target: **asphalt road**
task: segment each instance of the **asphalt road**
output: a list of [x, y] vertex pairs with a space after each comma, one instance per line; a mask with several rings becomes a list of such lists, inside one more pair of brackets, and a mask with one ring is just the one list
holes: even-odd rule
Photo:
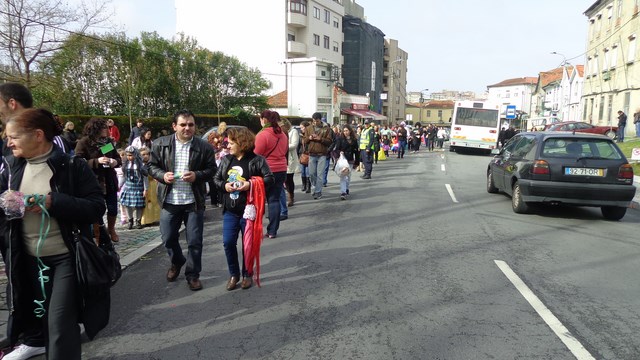
[[207, 222], [202, 277], [204, 290], [191, 293], [182, 276], [177, 283], [166, 283], [167, 257], [160, 248], [128, 268], [112, 292], [112, 323], [94, 341], [83, 344], [84, 359], [576, 359], [636, 359], [640, 353], [639, 293], [635, 279], [638, 272], [640, 211], [630, 209], [622, 222], [603, 221], [598, 209], [542, 208], [532, 215], [513, 214], [508, 196], [486, 193], [484, 173], [490, 157], [443, 152], [423, 152], [400, 159], [391, 158], [374, 167], [372, 181], [353, 176], [350, 201], [340, 201], [336, 176], [332, 176], [321, 200], [313, 200], [309, 194], [299, 194], [276, 239], [266, 239], [262, 249], [262, 287], [229, 292], [224, 288], [228, 276], [221, 240], [220, 212]]

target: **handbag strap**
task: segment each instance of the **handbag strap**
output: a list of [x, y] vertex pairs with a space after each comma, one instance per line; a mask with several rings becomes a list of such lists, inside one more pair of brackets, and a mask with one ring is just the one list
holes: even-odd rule
[[270, 156], [272, 152], [277, 148], [280, 138], [281, 137], [277, 137], [277, 141], [275, 145], [268, 154], [264, 156], [265, 159], [268, 158], [269, 154]]

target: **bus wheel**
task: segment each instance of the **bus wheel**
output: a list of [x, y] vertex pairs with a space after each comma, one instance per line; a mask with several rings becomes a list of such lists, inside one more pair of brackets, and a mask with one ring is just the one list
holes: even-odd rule
[[456, 148], [455, 150], [455, 147], [450, 145], [449, 150], [451, 152], [455, 152]]

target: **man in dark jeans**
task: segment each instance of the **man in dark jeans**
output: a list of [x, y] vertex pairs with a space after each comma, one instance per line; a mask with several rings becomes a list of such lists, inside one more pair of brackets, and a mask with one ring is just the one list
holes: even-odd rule
[[624, 134], [627, 120], [627, 116], [623, 111], [619, 110], [618, 113], [618, 127], [617, 142], [621, 144], [624, 140]]
[[[174, 115], [172, 124], [175, 134], [162, 137], [153, 142], [150, 164], [150, 175], [158, 181], [158, 202], [161, 206], [160, 227], [161, 237], [170, 257], [171, 265], [166, 275], [167, 281], [172, 282], [179, 276], [182, 266], [186, 264], [185, 275], [189, 288], [193, 291], [203, 289], [200, 280], [204, 217], [206, 190], [205, 183], [212, 178], [216, 170], [214, 149], [204, 140], [194, 135], [196, 131], [193, 112], [184, 109]], [[188, 248], [188, 256], [185, 260], [179, 241], [179, 229], [182, 223], [185, 223]]]

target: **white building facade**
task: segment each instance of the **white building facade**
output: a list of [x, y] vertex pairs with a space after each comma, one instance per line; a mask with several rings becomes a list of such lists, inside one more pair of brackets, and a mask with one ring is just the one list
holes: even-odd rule
[[493, 85], [487, 86], [488, 92], [487, 100], [494, 103], [502, 105], [500, 112], [502, 117], [505, 117], [507, 105], [515, 105], [517, 111], [528, 114], [531, 107], [531, 98], [536, 86], [538, 78], [534, 77], [526, 77], [522, 78], [509, 79]]
[[[288, 90], [291, 115], [310, 116], [322, 102], [325, 96], [319, 97], [319, 88], [326, 85], [327, 79], [320, 77], [316, 79], [322, 68], [341, 68], [343, 64], [342, 49], [343, 40], [342, 21], [344, 10], [341, 0], [251, 0], [241, 1], [175, 0], [177, 18], [176, 23], [177, 32], [195, 38], [200, 45], [212, 51], [221, 51], [227, 55], [234, 56], [251, 67], [259, 69], [271, 83], [270, 96], [284, 90]], [[310, 97], [310, 101], [300, 101], [304, 97]], [[293, 92], [288, 86], [296, 87]]]

